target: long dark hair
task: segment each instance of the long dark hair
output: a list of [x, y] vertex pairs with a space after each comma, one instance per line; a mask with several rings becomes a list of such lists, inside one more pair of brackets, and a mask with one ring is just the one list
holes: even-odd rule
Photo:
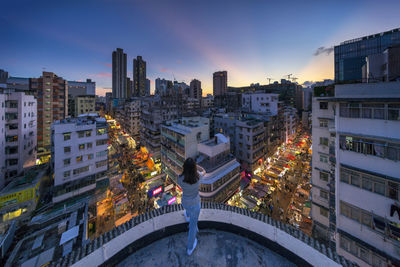
[[199, 176], [197, 172], [197, 166], [195, 161], [191, 158], [187, 158], [184, 163], [183, 166], [183, 170], [182, 174], [184, 177], [183, 181], [189, 184], [195, 184], [199, 180]]

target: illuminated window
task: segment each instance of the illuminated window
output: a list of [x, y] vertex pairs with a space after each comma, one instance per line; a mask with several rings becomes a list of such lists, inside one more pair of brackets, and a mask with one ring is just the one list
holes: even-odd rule
[[76, 156], [76, 162], [81, 162], [83, 158], [82, 156], [78, 156], [77, 158]]

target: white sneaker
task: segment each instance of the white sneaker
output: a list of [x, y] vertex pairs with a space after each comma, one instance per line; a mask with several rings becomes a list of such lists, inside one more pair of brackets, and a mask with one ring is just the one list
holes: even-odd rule
[[188, 248], [187, 253], [189, 256], [193, 253], [193, 252], [195, 249], [197, 245], [197, 238], [195, 238], [193, 247], [190, 251]]
[[187, 223], [188, 222], [190, 221], [190, 217], [188, 215], [187, 217], [186, 209], [184, 213], [184, 215]]

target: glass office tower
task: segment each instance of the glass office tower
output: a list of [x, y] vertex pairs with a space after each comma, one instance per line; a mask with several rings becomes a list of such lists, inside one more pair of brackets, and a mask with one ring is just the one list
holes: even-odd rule
[[366, 56], [383, 52], [389, 46], [400, 44], [400, 27], [389, 31], [376, 34], [355, 39], [343, 42], [334, 48], [335, 72], [335, 82], [343, 82], [348, 81], [361, 82], [362, 78], [362, 67], [365, 63]]

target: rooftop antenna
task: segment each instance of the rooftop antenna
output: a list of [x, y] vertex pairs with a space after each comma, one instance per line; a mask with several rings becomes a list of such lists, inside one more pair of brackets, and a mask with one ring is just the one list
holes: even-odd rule
[[287, 76], [287, 79], [290, 80], [291, 78], [289, 77], [293, 75], [294, 74], [290, 74], [286, 75], [283, 76]]
[[270, 81], [274, 79], [272, 78], [267, 77], [266, 79], [267, 79], [269, 83], [270, 85]]

